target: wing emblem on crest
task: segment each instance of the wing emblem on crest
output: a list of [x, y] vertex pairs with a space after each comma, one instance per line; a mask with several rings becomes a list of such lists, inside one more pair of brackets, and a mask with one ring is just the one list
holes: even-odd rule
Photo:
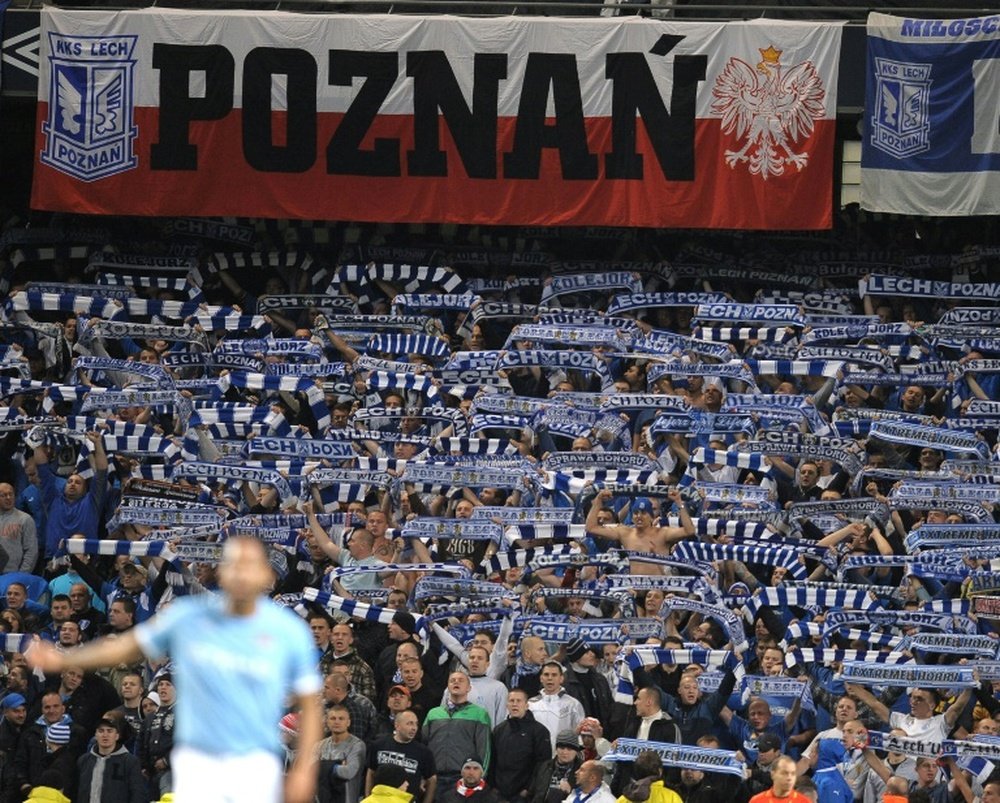
[[94, 129], [96, 134], [103, 135], [116, 132], [119, 128], [119, 116], [122, 110], [124, 75], [119, 72], [95, 95], [94, 122]]
[[58, 76], [57, 93], [61, 127], [68, 133], [75, 136], [80, 134], [81, 128], [81, 111], [83, 98], [81, 93], [73, 84], [64, 72], [60, 72]]

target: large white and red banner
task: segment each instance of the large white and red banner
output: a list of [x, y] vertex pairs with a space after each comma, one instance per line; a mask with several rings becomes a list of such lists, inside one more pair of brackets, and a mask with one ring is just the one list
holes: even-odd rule
[[42, 209], [133, 215], [223, 215], [368, 221], [766, 229], [811, 229], [831, 226], [835, 110], [841, 27], [837, 24], [780, 22], [686, 23], [640, 19], [551, 19], [317, 15], [247, 11], [70, 11], [47, 8], [42, 13], [37, 150], [32, 205]]

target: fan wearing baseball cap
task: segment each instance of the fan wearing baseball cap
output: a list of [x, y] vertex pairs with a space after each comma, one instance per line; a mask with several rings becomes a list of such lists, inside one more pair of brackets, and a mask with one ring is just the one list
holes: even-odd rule
[[0, 719], [0, 759], [6, 763], [11, 762], [27, 717], [26, 699], [19, 693], [9, 693], [0, 702], [0, 711], [3, 715]]

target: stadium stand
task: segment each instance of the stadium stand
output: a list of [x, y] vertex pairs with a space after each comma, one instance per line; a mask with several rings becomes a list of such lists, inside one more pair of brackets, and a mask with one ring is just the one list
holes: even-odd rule
[[[828, 232], [719, 232], [588, 227], [502, 227], [228, 219], [92, 218], [67, 214], [9, 213], [0, 234], [0, 800], [171, 801], [175, 689], [170, 662], [136, 661], [96, 672], [32, 670], [26, 654], [37, 639], [49, 642], [70, 661], [79, 644], [124, 635], [184, 597], [216, 593], [224, 541], [243, 536], [264, 542], [274, 575], [270, 599], [305, 619], [313, 635], [326, 730], [317, 754], [317, 801], [392, 803], [624, 803], [1000, 801], [1000, 230], [995, 218], [920, 219], [867, 213], [847, 205]], [[530, 7], [518, 13], [730, 17], [729, 7], [624, 3]], [[785, 3], [760, 6], [769, 17], [860, 19], [862, 7]], [[292, 710], [273, 723], [287, 768], [295, 762], [299, 717]], [[23, 211], [22, 173], [6, 155], [4, 201]]]
[[[255, 249], [239, 252], [164, 224], [53, 218], [49, 227], [9, 225], [2, 238], [7, 288], [3, 390], [4, 571], [34, 572], [33, 591], [7, 583], [3, 777], [8, 796], [40, 783], [42, 767], [28, 745], [43, 723], [71, 722], [85, 732], [62, 749], [80, 755], [107, 709], [124, 713], [123, 739], [145, 763], [165, 736], [154, 702], [144, 717], [143, 689], [164, 696], [163, 668], [140, 665], [91, 676], [71, 671], [44, 680], [24, 671], [23, 650], [35, 634], [72, 648], [81, 634], [122, 631], [179, 597], [212, 590], [220, 540], [242, 534], [266, 539], [276, 573], [274, 599], [310, 618], [328, 706], [345, 709], [369, 756], [325, 793], [351, 800], [364, 795], [365, 775], [399, 753], [418, 789], [435, 776], [440, 794], [477, 787], [476, 773], [514, 798], [559, 801], [593, 785], [579, 761], [599, 762], [612, 794], [634, 794], [639, 753], [653, 748], [665, 762], [663, 785], [685, 800], [715, 799], [722, 784], [741, 801], [767, 789], [782, 753], [824, 793], [879, 800], [887, 781], [981, 797], [997, 756], [997, 509], [998, 351], [993, 294], [998, 251], [987, 225], [973, 247], [964, 239], [973, 224], [865, 218], [848, 209], [834, 237], [601, 230], [423, 229], [232, 220], [226, 225], [252, 233]], [[510, 764], [510, 729], [542, 728], [523, 773]], [[472, 675], [465, 695], [447, 680], [453, 667]], [[471, 727], [450, 726], [458, 709]]]

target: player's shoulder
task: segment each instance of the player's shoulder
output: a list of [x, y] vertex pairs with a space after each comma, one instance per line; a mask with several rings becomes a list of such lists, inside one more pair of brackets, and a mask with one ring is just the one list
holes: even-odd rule
[[220, 607], [217, 594], [206, 593], [178, 597], [170, 601], [169, 605], [157, 612], [157, 618], [169, 617], [173, 619], [182, 619], [189, 621], [194, 617], [205, 615], [209, 615]]
[[308, 626], [303, 618], [289, 608], [278, 604], [267, 598], [262, 598], [257, 609], [257, 614], [259, 621], [281, 628], [281, 632], [287, 633], [300, 631], [305, 634], [309, 633]]

